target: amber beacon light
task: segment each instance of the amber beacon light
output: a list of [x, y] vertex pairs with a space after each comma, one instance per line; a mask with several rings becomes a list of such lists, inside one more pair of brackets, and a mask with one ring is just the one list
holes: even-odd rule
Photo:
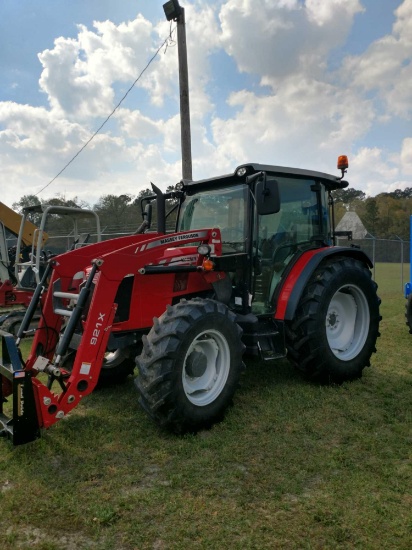
[[337, 167], [338, 169], [346, 171], [349, 165], [348, 162], [348, 157], [345, 155], [340, 155], [338, 158]]
[[337, 164], [337, 168], [342, 171], [342, 179], [349, 166], [348, 160], [348, 157], [345, 155], [340, 155], [338, 158]]

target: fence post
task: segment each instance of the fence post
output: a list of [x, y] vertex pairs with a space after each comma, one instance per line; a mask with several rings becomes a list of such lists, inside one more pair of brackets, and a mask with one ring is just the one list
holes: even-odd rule
[[404, 261], [403, 254], [403, 239], [397, 235], [394, 236], [400, 241], [401, 245], [401, 291], [403, 292], [404, 283], [403, 282], [403, 265]]

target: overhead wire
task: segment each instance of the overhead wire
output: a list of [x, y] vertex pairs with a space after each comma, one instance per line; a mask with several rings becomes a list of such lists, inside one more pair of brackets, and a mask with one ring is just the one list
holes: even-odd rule
[[98, 128], [80, 149], [52, 179], [33, 196], [37, 196], [54, 182], [68, 167], [90, 143], [107, 123], [117, 110], [140, 79], [145, 72], [157, 56], [164, 46], [166, 46], [164, 53], [166, 53], [168, 47], [173, 46], [175, 42], [172, 37], [176, 27], [172, 28], [172, 23], [170, 26], [169, 34], [159, 47], [135, 80], [112, 111]]

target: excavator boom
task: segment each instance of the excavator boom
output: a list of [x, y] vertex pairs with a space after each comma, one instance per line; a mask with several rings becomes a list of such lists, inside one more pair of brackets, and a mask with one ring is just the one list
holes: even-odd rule
[[[22, 216], [10, 208], [6, 205], [0, 201], [0, 222], [4, 227], [17, 236], [19, 234]], [[35, 236], [35, 232], [37, 228], [33, 223], [28, 220], [26, 220], [22, 236], [22, 244], [27, 246], [32, 244], [34, 240]], [[44, 234], [43, 239], [44, 243], [48, 238], [47, 234]]]

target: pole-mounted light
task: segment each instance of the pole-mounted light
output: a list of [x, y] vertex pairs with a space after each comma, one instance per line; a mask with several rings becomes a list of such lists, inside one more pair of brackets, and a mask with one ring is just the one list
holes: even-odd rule
[[168, 21], [176, 20], [177, 26], [177, 35], [178, 53], [179, 75], [180, 99], [181, 140], [182, 160], [182, 176], [183, 180], [192, 180], [191, 132], [190, 127], [189, 87], [186, 39], [185, 22], [185, 9], [179, 5], [179, 0], [170, 0], [163, 5], [163, 8]]
[[170, 0], [164, 4], [163, 7], [165, 15], [168, 21], [175, 20], [182, 14], [182, 9], [180, 5], [178, 0]]

